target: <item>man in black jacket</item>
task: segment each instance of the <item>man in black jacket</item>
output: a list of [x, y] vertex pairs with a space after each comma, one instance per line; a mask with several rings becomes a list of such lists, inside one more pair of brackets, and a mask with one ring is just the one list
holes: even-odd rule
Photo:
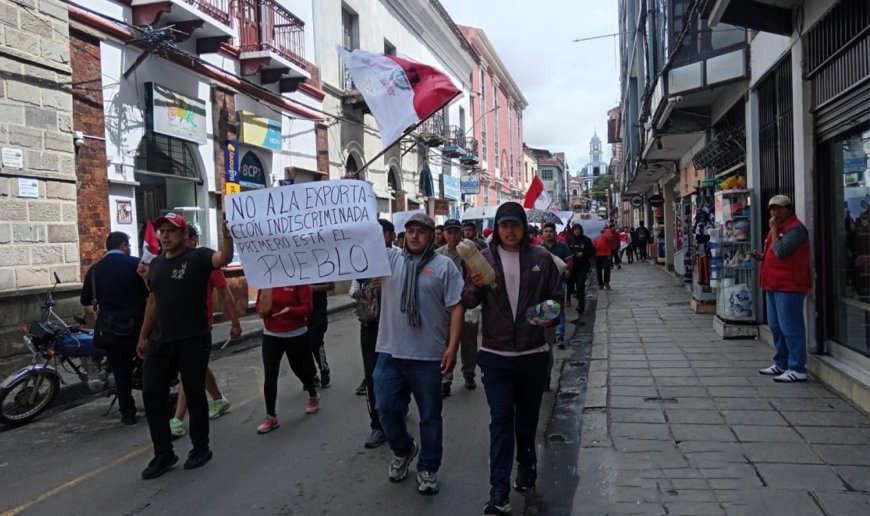
[[586, 291], [586, 283], [592, 261], [594, 260], [595, 252], [592, 240], [585, 236], [583, 227], [579, 222], [573, 226], [571, 238], [569, 240], [571, 275], [570, 281], [573, 285], [573, 290], [576, 294], [578, 302], [576, 309], [581, 314], [585, 313]]
[[636, 243], [638, 254], [638, 261], [647, 261], [648, 253], [648, 245], [650, 241], [650, 232], [644, 225], [644, 221], [639, 221], [637, 228], [632, 236], [632, 240]]
[[145, 283], [136, 271], [139, 259], [130, 256], [129, 236], [122, 232], [111, 232], [106, 239], [107, 254], [91, 267], [86, 274], [80, 298], [82, 306], [98, 309], [102, 332], [95, 336], [95, 345], [106, 350], [109, 367], [115, 379], [116, 390], [122, 422], [128, 426], [136, 423], [136, 407], [132, 395], [131, 374], [140, 330], [149, 293]]
[[545, 338], [545, 328], [554, 326], [559, 320], [545, 321], [527, 318], [527, 310], [545, 301], [563, 302], [564, 296], [560, 274], [551, 256], [546, 250], [530, 244], [526, 213], [519, 203], [507, 202], [498, 208], [495, 218], [496, 228], [491, 243], [481, 254], [496, 272], [496, 287], [487, 285], [479, 271], [468, 275], [463, 293], [463, 303], [466, 308], [472, 308], [482, 303], [482, 343], [478, 357], [485, 392], [490, 409], [490, 499], [484, 508], [484, 514], [506, 514], [511, 512], [509, 496], [514, 446], [516, 446], [517, 473], [513, 486], [519, 493], [534, 489], [537, 476], [537, 462], [535, 440], [542, 397], [547, 381], [549, 347]]

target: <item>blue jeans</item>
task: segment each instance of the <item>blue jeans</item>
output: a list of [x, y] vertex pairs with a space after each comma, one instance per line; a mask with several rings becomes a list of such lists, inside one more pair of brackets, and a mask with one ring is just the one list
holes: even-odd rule
[[781, 369], [787, 369], [802, 373], [806, 373], [806, 340], [803, 309], [804, 305], [805, 293], [791, 292], [769, 291], [766, 295], [768, 325], [773, 335], [776, 352], [773, 360], [775, 365]]
[[537, 476], [537, 464], [535, 440], [542, 397], [547, 380], [547, 353], [543, 352], [513, 357], [507, 357], [481, 350], [478, 356], [478, 364], [481, 368], [482, 380], [490, 410], [490, 471], [491, 497], [510, 493], [510, 481], [515, 441], [517, 466], [527, 473], [527, 478], [534, 480]]
[[[565, 308], [563, 303], [559, 318], [559, 322], [556, 329], [556, 337], [564, 337], [565, 333], [566, 321]], [[562, 289], [564, 293], [567, 288], [565, 281], [562, 281]]]
[[442, 409], [440, 361], [432, 361], [397, 359], [386, 353], [380, 353], [374, 372], [374, 385], [376, 396], [376, 407], [382, 426], [390, 447], [394, 454], [401, 457], [407, 456], [412, 450], [412, 438], [407, 431], [403, 411], [408, 406], [412, 392], [416, 401], [420, 417], [420, 450], [417, 466], [417, 471], [437, 472], [441, 464], [442, 454]]

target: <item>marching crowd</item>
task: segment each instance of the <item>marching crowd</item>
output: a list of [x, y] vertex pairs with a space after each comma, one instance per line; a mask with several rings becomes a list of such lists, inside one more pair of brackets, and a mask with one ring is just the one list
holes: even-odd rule
[[[565, 310], [551, 321], [529, 315], [544, 302], [556, 302], [570, 307], [574, 296], [580, 316], [585, 312], [586, 281], [594, 265], [600, 287], [608, 289], [611, 266], [621, 267], [622, 257], [645, 259], [643, 242], [649, 235], [642, 225], [635, 233], [607, 227], [593, 243], [578, 223], [559, 235], [553, 223], [543, 224], [541, 233], [528, 224], [525, 210], [517, 203], [504, 203], [496, 212], [494, 229], [479, 237], [475, 224], [452, 219], [437, 227], [432, 218], [419, 212], [408, 219], [398, 236], [392, 222], [379, 219], [391, 273], [387, 277], [353, 280], [349, 294], [356, 302], [364, 378], [359, 390], [365, 396], [372, 430], [364, 445], [373, 449], [387, 442], [394, 455], [387, 476], [392, 483], [405, 479], [415, 458], [418, 492], [432, 495], [439, 491], [437, 476], [442, 457], [442, 400], [450, 395], [457, 361], [465, 389], [476, 390], [478, 366], [490, 411], [490, 498], [484, 509], [485, 515], [510, 512], [509, 489], [524, 492], [534, 487], [537, 476], [535, 441], [542, 395], [549, 388], [553, 346], [565, 348]], [[209, 442], [209, 422], [231, 408], [208, 365], [212, 343], [211, 338], [213, 292], [217, 290], [234, 339], [241, 335], [238, 310], [221, 269], [232, 259], [233, 237], [223, 224], [221, 252], [198, 247], [198, 231], [179, 214], [170, 213], [155, 220], [162, 252], [148, 264], [130, 256], [129, 236], [115, 231], [107, 237], [107, 255], [89, 269], [84, 282], [81, 303], [98, 311], [94, 340], [105, 349], [116, 379], [122, 423], [136, 424], [136, 407], [130, 389], [130, 372], [134, 354], [143, 359], [143, 401], [155, 455], [141, 475], [145, 480], [163, 475], [178, 461], [171, 440], [186, 433], [183, 420], [188, 411], [191, 448], [183, 468], [199, 468], [213, 457]], [[255, 430], [263, 435], [279, 427], [276, 407], [280, 364], [284, 355], [309, 396], [304, 412], [314, 415], [320, 408], [319, 390], [332, 382], [324, 346], [327, 294], [333, 283], [268, 288], [257, 292], [256, 311], [263, 320], [262, 350], [265, 417]], [[496, 274], [494, 282], [466, 264], [458, 246], [469, 240]], [[412, 396], [420, 414], [418, 440], [405, 425]], [[181, 384], [174, 414], [169, 391], [179, 375]], [[517, 471], [511, 484], [514, 459]]]

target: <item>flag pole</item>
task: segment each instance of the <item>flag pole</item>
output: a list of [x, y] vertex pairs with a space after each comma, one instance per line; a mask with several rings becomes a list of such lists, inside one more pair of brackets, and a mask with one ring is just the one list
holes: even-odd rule
[[440, 106], [434, 110], [430, 115], [414, 124], [407, 129], [393, 142], [364, 164], [361, 168], [354, 172], [357, 175], [364, 171], [378, 159], [384, 155], [396, 145], [400, 143], [403, 138], [418, 128], [420, 125], [453, 101], [455, 99], [462, 94], [461, 91], [458, 91]]

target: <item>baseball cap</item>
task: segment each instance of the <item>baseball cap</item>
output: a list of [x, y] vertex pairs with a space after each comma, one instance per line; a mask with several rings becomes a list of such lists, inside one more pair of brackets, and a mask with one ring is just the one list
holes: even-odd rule
[[525, 225], [527, 224], [527, 219], [525, 211], [521, 205], [515, 202], [506, 202], [497, 209], [495, 220], [496, 224], [500, 224], [504, 222], [513, 221]]
[[187, 222], [182, 215], [170, 212], [163, 216], [159, 217], [154, 220], [154, 226], [159, 229], [160, 226], [165, 223], [168, 223], [177, 228], [183, 229], [187, 229]]
[[772, 197], [768, 203], [768, 207], [775, 206], [783, 207], [792, 205], [790, 198], [784, 195], [779, 194]]
[[454, 228], [457, 229], [461, 229], [462, 227], [461, 222], [457, 219], [447, 219], [444, 224], [444, 228], [445, 230]]
[[433, 219], [427, 215], [423, 213], [416, 213], [408, 218], [405, 223], [405, 229], [407, 229], [408, 225], [415, 223], [423, 226], [426, 228], [434, 231], [435, 227], [435, 223]]

